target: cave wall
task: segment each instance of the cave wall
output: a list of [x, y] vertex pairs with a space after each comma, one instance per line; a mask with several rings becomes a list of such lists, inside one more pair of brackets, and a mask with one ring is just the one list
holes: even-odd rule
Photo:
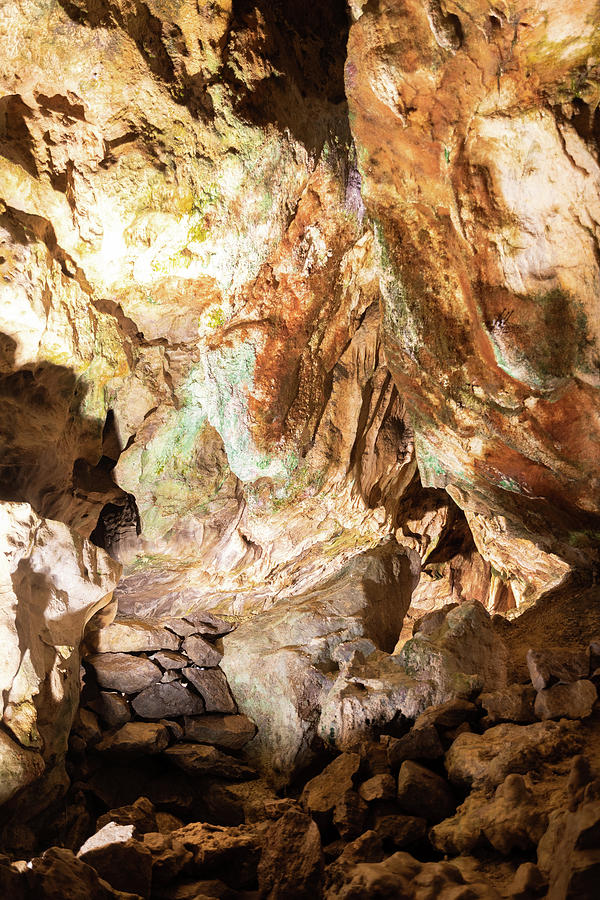
[[105, 542], [127, 568], [117, 594], [123, 611], [181, 611], [198, 602], [242, 614], [251, 604], [268, 606], [282, 589], [299, 592], [389, 533], [420, 553], [425, 571], [416, 596], [422, 606], [475, 596], [500, 609], [536, 597], [577, 570], [589, 574], [596, 561], [598, 529], [598, 263], [596, 11], [591, 0], [570, 14], [551, 2], [502, 6], [430, 2], [322, 4], [316, 14], [292, 2], [222, 3], [26, 0], [5, 7], [0, 59], [1, 357], [0, 485], [4, 499], [30, 502], [36, 511]]

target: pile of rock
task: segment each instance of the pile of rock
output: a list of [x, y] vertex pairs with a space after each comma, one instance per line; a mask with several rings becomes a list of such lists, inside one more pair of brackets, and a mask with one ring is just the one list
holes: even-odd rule
[[[218, 646], [221, 637], [234, 629], [231, 624], [209, 613], [200, 613], [184, 618], [148, 619], [122, 618], [91, 636], [84, 664], [85, 672], [82, 705], [72, 741], [75, 750], [92, 745], [96, 751], [123, 754], [154, 754], [166, 751], [183, 770], [208, 768], [209, 748], [193, 747], [196, 743], [239, 750], [256, 734], [256, 728], [246, 716], [239, 715], [225, 675], [219, 666], [222, 654]], [[212, 768], [220, 766], [212, 752]]]

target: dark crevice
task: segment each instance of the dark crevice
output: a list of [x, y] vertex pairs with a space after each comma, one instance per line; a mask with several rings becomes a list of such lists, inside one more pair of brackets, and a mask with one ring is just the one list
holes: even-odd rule
[[[225, 53], [225, 75], [230, 81], [236, 98], [235, 105], [236, 113], [251, 123], [263, 126], [273, 124], [282, 129], [286, 129], [312, 152], [319, 153], [326, 140], [336, 140], [349, 147], [350, 137], [344, 83], [344, 67], [349, 26], [346, 4], [342, 0], [316, 5], [299, 4], [289, 0], [258, 0], [235, 0], [233, 7], [233, 20]], [[262, 78], [249, 71], [245, 61], [249, 56], [260, 57]]]

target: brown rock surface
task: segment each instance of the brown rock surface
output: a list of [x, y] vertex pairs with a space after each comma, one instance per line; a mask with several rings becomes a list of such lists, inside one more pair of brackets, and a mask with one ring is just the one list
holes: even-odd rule
[[140, 754], [152, 754], [159, 753], [168, 745], [169, 739], [167, 728], [161, 724], [140, 722], [129, 722], [119, 729], [115, 734], [107, 736], [97, 745], [97, 750], [117, 753]]
[[401, 765], [398, 777], [397, 788], [397, 799], [402, 812], [408, 815], [427, 819], [431, 822], [436, 822], [448, 817], [454, 811], [456, 802], [449, 784], [440, 776], [423, 766], [410, 760], [406, 760]]
[[574, 727], [564, 722], [542, 722], [529, 725], [501, 724], [487, 730], [482, 734], [465, 733], [458, 736], [446, 754], [446, 766], [450, 780], [461, 786], [485, 787], [498, 785], [511, 773], [524, 773], [543, 762], [562, 759], [577, 752], [580, 745]]
[[198, 717], [185, 717], [185, 740], [209, 744], [226, 749], [238, 750], [245, 746], [256, 734], [256, 727], [246, 716], [240, 715], [218, 714], [209, 714]]
[[538, 692], [535, 702], [535, 712], [537, 717], [543, 720], [564, 718], [573, 719], [581, 719], [590, 716], [594, 705], [598, 698], [597, 690], [594, 684], [590, 681], [584, 679], [568, 684], [559, 683]]
[[319, 829], [310, 817], [297, 810], [289, 810], [265, 831], [264, 846], [258, 868], [258, 876], [260, 889], [264, 896], [276, 900], [311, 900], [320, 893], [323, 870], [323, 862]]

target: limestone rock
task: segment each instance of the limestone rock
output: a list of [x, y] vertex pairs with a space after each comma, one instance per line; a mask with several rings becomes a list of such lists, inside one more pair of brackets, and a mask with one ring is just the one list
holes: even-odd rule
[[447, 819], [434, 827], [431, 832], [431, 839], [435, 848], [448, 855], [469, 854], [486, 842], [501, 854], [508, 855], [515, 850], [523, 850], [536, 847], [547, 826], [547, 813], [539, 805], [521, 775], [511, 774], [497, 787], [493, 801], [482, 792], [474, 791], [458, 809], [453, 817]]
[[159, 664], [166, 671], [178, 670], [183, 668], [190, 663], [183, 653], [168, 651], [161, 651], [152, 655], [152, 660]]
[[202, 667], [211, 667], [218, 666], [222, 658], [222, 654], [208, 641], [198, 635], [191, 635], [183, 640], [182, 649], [192, 661], [196, 665]]
[[439, 696], [432, 699], [431, 705], [441, 703], [450, 698], [444, 693], [458, 692], [460, 678], [464, 681], [463, 691], [468, 690], [468, 684], [481, 686], [485, 690], [498, 689], [506, 684], [507, 651], [502, 640], [493, 628], [490, 617], [482, 604], [477, 601], [468, 601], [454, 608], [445, 608], [446, 615], [438, 628], [429, 632], [419, 631], [413, 638], [406, 642], [398, 655], [409, 674], [423, 677], [425, 673], [438, 685]]
[[96, 828], [98, 832], [111, 822], [121, 825], [134, 827], [134, 836], [136, 837], [145, 833], [158, 831], [155, 809], [150, 800], [145, 797], [139, 797], [133, 804], [113, 809], [99, 817], [96, 823]]
[[163, 684], [155, 684], [138, 694], [132, 702], [132, 706], [137, 715], [146, 719], [158, 719], [169, 716], [197, 715], [203, 712], [204, 706], [203, 700], [190, 691], [182, 684], [178, 682]]
[[390, 656], [373, 652], [364, 660], [358, 654], [354, 661], [346, 664], [323, 702], [319, 731], [322, 738], [334, 743], [341, 749], [349, 748], [361, 735], [385, 726], [400, 712], [407, 718], [417, 718], [428, 706], [441, 704], [456, 698], [464, 699], [472, 696], [484, 685], [505, 685], [507, 651], [502, 640], [493, 629], [490, 617], [481, 604], [476, 602], [466, 602], [457, 608], [445, 608], [441, 626], [430, 632], [419, 632], [404, 644], [400, 651]]
[[116, 693], [101, 691], [97, 699], [90, 701], [89, 705], [109, 727], [117, 727], [122, 725], [131, 720], [131, 708], [128, 700]]
[[[4, 503], [0, 504], [0, 591], [3, 597], [0, 625], [1, 660], [0, 665], [0, 709], [5, 727], [17, 743], [3, 730], [0, 741], [3, 771], [1, 801], [5, 801], [40, 774], [49, 760], [60, 769], [63, 763], [69, 733], [77, 707], [79, 686], [80, 646], [86, 626], [96, 613], [109, 605], [121, 568], [102, 551], [82, 539], [64, 524], [37, 516], [27, 503]], [[39, 801], [44, 789], [40, 788], [35, 799]]]
[[381, 862], [359, 863], [347, 871], [346, 882], [340, 889], [329, 894], [332, 900], [358, 900], [363, 897], [397, 898], [401, 897], [407, 900], [419, 900], [424, 897], [448, 898], [459, 895], [461, 891], [474, 900], [499, 900], [500, 894], [484, 881], [472, 881], [466, 882], [458, 867], [448, 862], [422, 863], [406, 852], [398, 851]]
[[185, 717], [185, 740], [209, 744], [225, 749], [238, 750], [245, 746], [256, 734], [256, 726], [245, 716], [213, 713], [197, 717]]
[[[189, 667], [183, 670], [183, 674], [200, 694], [204, 702], [204, 707], [207, 713], [237, 713], [237, 707], [230, 691], [226, 677], [221, 669], [201, 669], [193, 667]], [[186, 715], [193, 715], [203, 710], [190, 710], [185, 712]]]
[[273, 900], [310, 900], [320, 894], [323, 874], [323, 858], [321, 848], [321, 840], [318, 828], [309, 816], [297, 810], [288, 810], [267, 829], [264, 836], [264, 844], [258, 869], [259, 888], [262, 895]]
[[180, 642], [178, 637], [160, 623], [149, 619], [131, 618], [122, 617], [93, 636], [90, 641], [92, 647], [98, 653], [130, 653], [169, 650], [178, 650]]
[[0, 803], [4, 803], [14, 795], [19, 790], [37, 779], [45, 770], [44, 761], [40, 753], [34, 750], [25, 749], [2, 730], [0, 730], [0, 766], [2, 773], [0, 792]]
[[538, 897], [543, 895], [547, 888], [547, 882], [538, 868], [535, 864], [528, 862], [520, 865], [516, 872], [513, 880], [509, 887], [510, 891], [510, 896], [516, 900], [528, 900], [532, 897]]
[[215, 638], [223, 636], [232, 632], [236, 626], [229, 622], [210, 612], [201, 610], [192, 614], [188, 614], [184, 618], [193, 628], [192, 634], [207, 635]]
[[536, 698], [535, 689], [528, 685], [513, 684], [499, 691], [481, 694], [479, 700], [486, 711], [489, 722], [493, 724], [500, 722], [530, 723], [535, 720], [534, 703]]
[[301, 804], [314, 816], [321, 816], [332, 812], [339, 800], [348, 790], [352, 790], [354, 786], [354, 779], [360, 767], [360, 756], [355, 753], [343, 753], [335, 759], [319, 774], [306, 783], [301, 796]]
[[593, 707], [598, 697], [597, 689], [591, 681], [583, 679], [567, 684], [557, 683], [546, 689], [539, 691], [535, 700], [535, 715], [542, 720], [563, 718], [578, 719], [585, 718], [591, 715]]
[[[534, 597], [565, 578], [570, 560], [593, 551], [585, 536], [575, 536], [598, 513], [600, 497], [595, 450], [599, 425], [586, 426], [591, 410], [597, 408], [597, 389], [580, 384], [600, 338], [596, 326], [596, 287], [600, 274], [593, 237], [579, 224], [577, 210], [597, 193], [600, 175], [594, 153], [575, 125], [547, 107], [545, 97], [559, 98], [563, 86], [594, 47], [595, 31], [590, 23], [591, 1], [579, 6], [565, 26], [555, 33], [556, 0], [544, 0], [544, 15], [511, 45], [510, 24], [490, 25], [490, 6], [469, 2], [468, 7], [432, 13], [430, 6], [388, 4], [374, 8], [357, 1], [349, 38], [346, 82], [353, 138], [365, 161], [361, 168], [364, 206], [377, 222], [384, 274], [381, 280], [388, 365], [411, 411], [423, 484], [447, 489], [468, 516], [478, 546], [497, 571], [509, 574], [518, 595]], [[535, 145], [535, 161], [523, 179], [517, 161]], [[516, 253], [505, 256], [506, 222], [510, 219]], [[510, 54], [511, 72], [497, 72], [497, 53]], [[572, 33], [580, 35], [581, 56], [566, 51]], [[543, 86], [538, 100], [530, 95], [531, 76]], [[549, 58], [543, 50], [554, 34], [558, 51]], [[586, 329], [593, 335], [587, 351], [578, 342]], [[543, 277], [536, 263], [543, 245]], [[551, 168], [552, 190], [542, 189]], [[554, 225], [547, 232], [550, 209]]]
[[565, 650], [561, 649], [546, 648], [542, 650], [529, 650], [527, 654], [527, 663], [533, 685], [538, 692], [560, 682], [570, 683], [589, 676], [590, 667], [589, 652]]
[[100, 653], [89, 656], [87, 660], [94, 670], [97, 679], [100, 686], [109, 690], [115, 690], [123, 693], [134, 694], [161, 680], [161, 669], [149, 660], [125, 653]]
[[473, 703], [460, 698], [455, 698], [444, 703], [433, 706], [427, 709], [415, 720], [414, 729], [418, 730], [431, 725], [445, 729], [454, 729], [466, 722], [470, 722], [477, 718], [478, 713], [477, 708]]
[[433, 759], [441, 758], [444, 752], [437, 730], [433, 724], [427, 724], [421, 727], [414, 726], [406, 735], [398, 739], [389, 736], [385, 742], [390, 766], [397, 768], [406, 760]]
[[367, 824], [368, 806], [364, 799], [354, 789], [347, 789], [336, 802], [333, 813], [333, 823], [342, 839], [346, 841], [354, 839], [364, 832]]
[[337, 574], [306, 594], [280, 601], [255, 620], [242, 623], [234, 633], [224, 638], [225, 654], [222, 663], [241, 711], [257, 724], [257, 736], [248, 749], [253, 758], [286, 778], [294, 767], [307, 761], [311, 758], [310, 744], [316, 732], [315, 714], [330, 683], [323, 671], [335, 647], [342, 642], [365, 636], [381, 647], [392, 649], [400, 629], [416, 579], [416, 560], [392, 542], [358, 555]]
[[576, 752], [579, 744], [574, 728], [566, 723], [557, 723], [549, 721], [522, 726], [510, 723], [502, 724], [486, 730], [483, 734], [465, 733], [458, 736], [446, 753], [445, 762], [450, 780], [458, 785], [477, 788], [497, 786], [511, 773], [525, 773], [533, 769], [542, 762], [559, 760]]
[[194, 865], [207, 877], [217, 877], [222, 879], [233, 887], [238, 889], [248, 886], [256, 879], [260, 853], [260, 842], [253, 828], [246, 826], [226, 828], [205, 823], [193, 823], [171, 833], [170, 837], [173, 844], [179, 844], [192, 853]]
[[232, 780], [245, 780], [256, 777], [256, 773], [249, 767], [241, 763], [236, 759], [218, 750], [214, 747], [197, 744], [188, 744], [180, 743], [165, 750], [165, 755], [176, 765], [189, 775], [207, 774]]
[[598, 877], [600, 870], [600, 855], [597, 838], [600, 821], [600, 803], [597, 799], [583, 803], [576, 811], [556, 810], [551, 814], [547, 830], [538, 846], [538, 866], [542, 874], [548, 880], [548, 900], [558, 900], [562, 898], [592, 900], [597, 891]]
[[384, 844], [398, 850], [408, 847], [412, 844], [423, 840], [427, 831], [427, 822], [426, 818], [394, 814], [376, 815], [374, 828]]
[[134, 722], [129, 722], [112, 735], [107, 736], [95, 747], [99, 751], [104, 751], [117, 753], [140, 754], [154, 754], [162, 752], [167, 746], [169, 742], [168, 732], [165, 726], [156, 723]]
[[117, 890], [138, 894], [147, 900], [150, 894], [152, 871], [152, 859], [150, 851], [143, 844], [134, 838], [135, 825], [120, 825], [110, 821], [85, 842], [78, 852], [77, 857], [94, 868], [102, 878]]
[[437, 822], [451, 815], [455, 809], [456, 803], [451, 788], [443, 778], [411, 760], [406, 760], [401, 765], [398, 777], [397, 792], [397, 799], [402, 812], [412, 816], [424, 818], [431, 822]]
[[33, 895], [41, 900], [64, 900], [65, 896], [72, 900], [137, 900], [141, 895], [122, 892], [115, 889], [100, 877], [94, 868], [75, 856], [73, 852], [67, 849], [52, 847], [41, 856], [32, 860], [31, 871], [28, 878], [28, 885]]
[[396, 795], [396, 782], [392, 775], [386, 774], [374, 776], [361, 784], [359, 790], [360, 796], [368, 803], [377, 800], [388, 800], [393, 799]]

